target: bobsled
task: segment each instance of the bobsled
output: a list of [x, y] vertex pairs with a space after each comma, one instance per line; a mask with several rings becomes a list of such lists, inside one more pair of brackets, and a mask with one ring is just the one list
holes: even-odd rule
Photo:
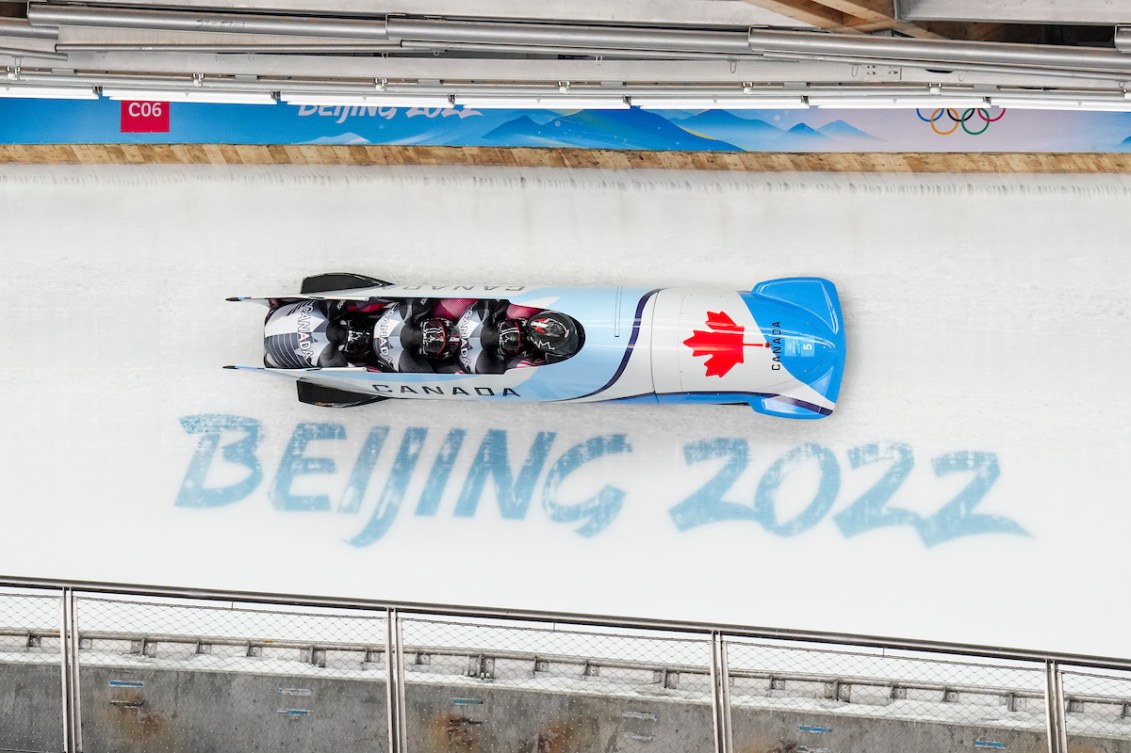
[[475, 400], [501, 402], [712, 404], [748, 405], [759, 413], [796, 420], [830, 416], [836, 405], [845, 365], [845, 340], [840, 302], [833, 282], [809, 276], [759, 282], [749, 292], [687, 288], [571, 287], [504, 285], [401, 285], [355, 274], [324, 274], [304, 279], [299, 293], [260, 298], [236, 297], [230, 301], [253, 301], [266, 306], [263, 366], [230, 366], [226, 368], [260, 371], [296, 380], [299, 401], [324, 407], [353, 407], [391, 399]]

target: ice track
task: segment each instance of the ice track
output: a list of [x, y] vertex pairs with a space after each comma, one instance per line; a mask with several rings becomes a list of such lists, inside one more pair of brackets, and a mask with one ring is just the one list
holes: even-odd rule
[[[0, 573], [709, 620], [1129, 656], [1126, 539], [1131, 531], [1131, 400], [1129, 396], [1131, 273], [1131, 179], [1121, 177], [770, 175], [475, 169], [7, 167], [0, 170], [0, 298], [7, 304], [0, 371], [5, 517]], [[303, 275], [351, 270], [402, 282], [688, 285], [743, 288], [776, 276], [821, 275], [838, 283], [846, 318], [850, 362], [835, 416], [814, 423], [774, 420], [737, 407], [516, 406], [403, 400], [345, 412], [298, 405], [290, 382], [219, 369], [224, 363], [258, 363], [261, 307], [224, 303], [226, 295], [295, 292]], [[242, 460], [219, 454], [251, 431], [259, 442]], [[609, 451], [615, 435], [624, 435], [629, 451]]]

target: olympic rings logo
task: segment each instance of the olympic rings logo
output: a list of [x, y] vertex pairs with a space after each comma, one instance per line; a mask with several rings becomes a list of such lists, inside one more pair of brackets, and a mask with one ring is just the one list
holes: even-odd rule
[[[967, 134], [974, 136], [980, 135], [988, 129], [991, 123], [998, 122], [1004, 115], [1006, 111], [1003, 107], [996, 116], [990, 117], [988, 110], [984, 108], [973, 108], [965, 109], [960, 115], [956, 108], [936, 108], [929, 117], [925, 116], [921, 108], [915, 111], [920, 120], [929, 124], [931, 128], [937, 135], [946, 136], [953, 134], [960, 128]], [[979, 120], [974, 122], [976, 127], [980, 121], [981, 127], [972, 128], [967, 124], [976, 114]], [[950, 122], [950, 126], [940, 128], [939, 123], [945, 116]]]

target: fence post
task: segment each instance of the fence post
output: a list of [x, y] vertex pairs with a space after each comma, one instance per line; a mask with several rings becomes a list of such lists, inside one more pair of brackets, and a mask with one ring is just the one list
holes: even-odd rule
[[70, 664], [72, 697], [71, 702], [74, 748], [75, 753], [83, 753], [84, 747], [83, 738], [80, 670], [80, 660], [79, 653], [80, 647], [79, 628], [77, 618], [77, 610], [75, 594], [72, 589], [70, 596], [69, 613], [71, 659]]
[[71, 694], [70, 689], [71, 677], [69, 667], [69, 643], [67, 639], [68, 603], [71, 589], [63, 588], [60, 594], [59, 628], [60, 648], [61, 711], [63, 749], [64, 753], [72, 753], [73, 747], [69, 698]]
[[731, 753], [733, 745], [731, 722], [730, 686], [726, 642], [722, 634], [714, 630], [711, 634], [711, 658], [712, 702], [714, 714], [714, 727], [715, 737], [714, 746], [716, 753]]
[[73, 589], [64, 587], [61, 592], [60, 611], [60, 634], [63, 746], [64, 753], [82, 753], [81, 707], [78, 656], [79, 645], [74, 594]]
[[1048, 743], [1050, 753], [1068, 753], [1066, 722], [1065, 716], [1066, 712], [1063, 690], [1063, 681], [1058, 661], [1053, 660], [1045, 660], [1045, 691]]
[[406, 712], [403, 665], [402, 628], [399, 610], [392, 608], [386, 610], [386, 623], [387, 707], [389, 746], [389, 753], [407, 753]]

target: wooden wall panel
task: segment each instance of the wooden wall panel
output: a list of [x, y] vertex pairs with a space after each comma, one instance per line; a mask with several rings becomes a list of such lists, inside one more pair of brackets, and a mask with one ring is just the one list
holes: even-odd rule
[[793, 171], [902, 173], [1131, 173], [1131, 154], [1055, 153], [772, 153], [668, 152], [567, 149], [410, 146], [243, 145], [185, 144], [163, 145], [79, 145], [0, 145], [0, 164], [180, 164], [263, 165], [286, 164], [323, 165], [446, 165], [628, 169], [636, 168], [741, 171]]

